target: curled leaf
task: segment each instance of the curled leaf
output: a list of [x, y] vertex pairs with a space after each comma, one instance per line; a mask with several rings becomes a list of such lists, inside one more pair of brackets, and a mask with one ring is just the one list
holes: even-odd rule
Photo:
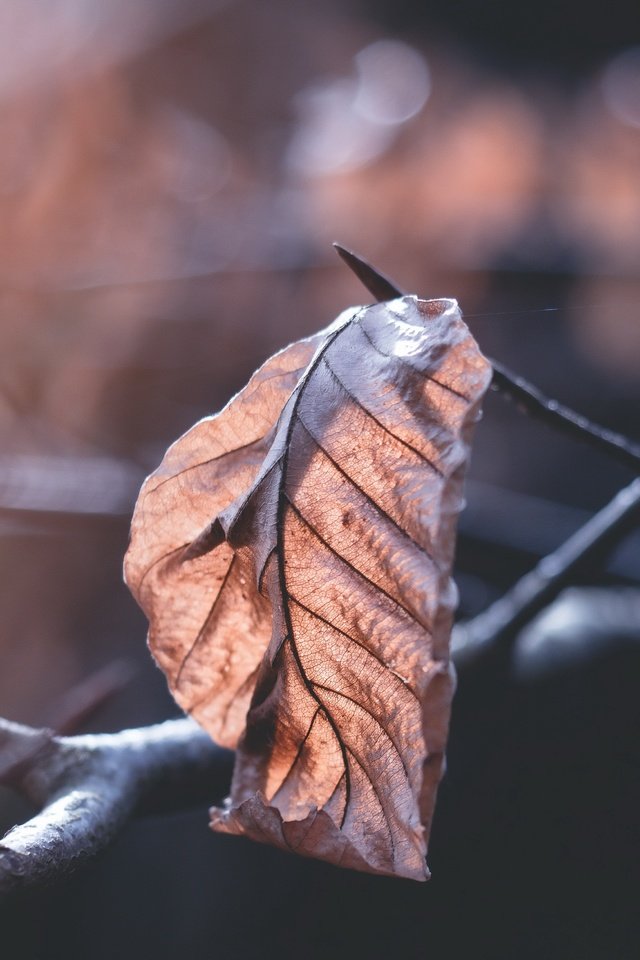
[[222, 744], [238, 747], [231, 793], [225, 808], [212, 810], [212, 827], [369, 872], [426, 879], [426, 841], [442, 768], [454, 682], [447, 652], [456, 591], [450, 577], [463, 474], [468, 458], [470, 435], [491, 371], [461, 318], [456, 301], [404, 298], [348, 312], [314, 338], [298, 342], [270, 359], [220, 414], [202, 421], [171, 447], [159, 469], [145, 483], [136, 509], [126, 567], [127, 580], [150, 619], [150, 646], [178, 702]]

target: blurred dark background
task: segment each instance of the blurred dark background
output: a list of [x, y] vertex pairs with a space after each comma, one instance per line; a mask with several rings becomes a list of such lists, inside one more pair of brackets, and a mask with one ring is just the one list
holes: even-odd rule
[[[36, 0], [3, 0], [0, 40], [0, 552], [0, 714], [37, 726], [75, 715], [79, 732], [150, 723], [177, 713], [144, 645], [145, 622], [120, 579], [130, 514], [140, 482], [183, 429], [224, 404], [268, 353], [327, 324], [344, 307], [369, 299], [330, 249], [334, 239], [360, 252], [410, 292], [457, 297], [481, 346], [566, 404], [637, 440], [640, 397], [640, 8], [613, 0], [604, 9], [581, 4], [387, 0], [298, 3], [293, 0], [54, 0], [44, 14]], [[591, 653], [539, 674], [465, 676], [456, 698], [447, 776], [441, 791], [429, 858], [434, 879], [425, 885], [358, 876], [208, 832], [206, 810], [132, 823], [113, 849], [71, 881], [13, 903], [2, 922], [7, 958], [360, 957], [623, 960], [638, 957], [638, 629], [632, 624]], [[628, 471], [530, 421], [490, 394], [477, 438], [457, 558], [463, 616], [478, 612], [632, 478]], [[582, 581], [636, 594], [640, 581], [638, 537]], [[27, 812], [5, 791], [0, 794], [0, 825], [6, 828]], [[85, 721], [79, 708], [105, 684], [111, 695]]]

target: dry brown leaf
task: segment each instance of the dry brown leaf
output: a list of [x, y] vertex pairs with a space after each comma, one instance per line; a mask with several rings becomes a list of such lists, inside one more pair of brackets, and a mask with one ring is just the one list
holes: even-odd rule
[[221, 413], [200, 422], [171, 447], [159, 469], [145, 483], [136, 508], [126, 566], [127, 581], [150, 619], [150, 646], [179, 704], [202, 724], [219, 743], [238, 748], [231, 795], [224, 808], [212, 810], [212, 827], [372, 873], [427, 879], [426, 841], [443, 764], [453, 685], [448, 645], [456, 592], [450, 576], [463, 473], [468, 460], [470, 433], [492, 373], [451, 300], [423, 301], [404, 296], [388, 303], [346, 312], [317, 336], [294, 344], [269, 360]]

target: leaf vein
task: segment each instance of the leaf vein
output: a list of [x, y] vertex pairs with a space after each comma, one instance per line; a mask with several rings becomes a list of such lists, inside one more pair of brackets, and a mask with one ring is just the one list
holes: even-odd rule
[[323, 710], [341, 751], [345, 774], [345, 782], [346, 802], [339, 828], [343, 827], [349, 807], [351, 795], [351, 781], [348, 755], [337, 725], [331, 713], [314, 691], [304, 670], [296, 642], [289, 604], [289, 597], [284, 560], [284, 516], [286, 497], [284, 489], [288, 467], [288, 461], [291, 438], [296, 419], [297, 410], [306, 388], [329, 347], [351, 323], [350, 318], [343, 326], [334, 331], [318, 349], [317, 354], [299, 383], [298, 390], [293, 403], [285, 441], [283, 463], [278, 490], [277, 531], [277, 553], [280, 588], [286, 631], [286, 636], [302, 680], [309, 694]]
[[331, 629], [340, 634], [369, 654], [381, 664], [384, 668], [401, 682], [405, 688], [421, 706], [421, 701], [419, 697], [407, 681], [393, 670], [378, 654], [365, 644], [359, 641], [317, 612], [311, 609], [290, 593], [290, 599], [297, 605], [311, 616], [319, 620]]
[[258, 593], [262, 593], [262, 586], [263, 580], [269, 561], [277, 549], [277, 544], [274, 544], [269, 551], [262, 565], [257, 581], [257, 587]]
[[280, 792], [291, 775], [300, 758], [311, 733], [317, 717], [322, 709], [321, 705], [318, 705], [313, 715], [306, 732], [299, 745], [295, 755], [288, 769], [274, 793], [269, 801], [271, 804], [279, 792]]
[[414, 622], [418, 623], [425, 631], [430, 632], [430, 628], [421, 622], [419, 618], [395, 597], [378, 584], [373, 581], [333, 547], [319, 532], [301, 512], [297, 506], [285, 492], [283, 495], [292, 511], [317, 539], [339, 560], [350, 570], [360, 577], [376, 591], [382, 594], [395, 606], [402, 611]]
[[230, 576], [236, 560], [237, 554], [234, 553], [232, 557], [219, 590], [214, 598], [207, 615], [188, 651], [182, 661], [176, 676], [175, 687], [179, 686], [182, 673], [187, 662], [202, 638], [215, 613], [219, 600], [223, 593]]
[[[432, 382], [446, 391], [467, 403], [471, 402], [468, 397], [458, 391], [450, 385], [438, 379], [432, 375], [425, 373], [409, 362], [406, 358], [399, 356], [387, 354], [376, 344], [370, 335], [359, 322], [358, 327], [376, 352], [385, 359], [395, 361], [421, 376], [428, 382]], [[399, 314], [393, 314], [400, 319]]]
[[208, 459], [192, 464], [169, 476], [165, 477], [149, 490], [145, 496], [145, 500], [154, 494], [168, 482], [175, 480], [196, 469], [203, 467], [208, 466], [236, 453], [238, 453], [255, 445], [264, 439], [263, 435], [251, 441], [229, 450], [224, 451]]
[[188, 541], [177, 546], [155, 558], [149, 566], [145, 570], [137, 585], [138, 592], [140, 592], [143, 584], [148, 575], [159, 563], [189, 546], [191, 541]]
[[360, 703], [350, 696], [327, 685], [311, 680], [314, 687], [325, 690], [349, 701], [368, 715], [376, 724], [391, 744], [401, 763], [406, 778], [409, 783], [409, 774], [403, 756], [394, 739], [374, 714], [365, 705]]
[[357, 406], [387, 434], [401, 444], [411, 451], [430, 467], [438, 475], [444, 479], [445, 475], [441, 469], [422, 451], [409, 442], [396, 434], [374, 415], [352, 392], [344, 383], [327, 360], [326, 357], [323, 357], [324, 364], [329, 372], [351, 400]]
[[391, 828], [389, 816], [387, 812], [386, 806], [376, 785], [367, 771], [363, 763], [351, 748], [347, 747], [347, 751], [351, 755], [358, 765], [371, 786], [374, 795], [379, 805], [383, 815], [384, 824], [389, 837], [392, 851], [392, 856], [395, 861], [395, 839]]
[[379, 514], [387, 520], [416, 547], [431, 560], [433, 560], [432, 555], [420, 544], [388, 513], [342, 468], [321, 443], [313, 434], [298, 412], [297, 417], [298, 421], [314, 443], [320, 452], [329, 460], [338, 471], [376, 510]]

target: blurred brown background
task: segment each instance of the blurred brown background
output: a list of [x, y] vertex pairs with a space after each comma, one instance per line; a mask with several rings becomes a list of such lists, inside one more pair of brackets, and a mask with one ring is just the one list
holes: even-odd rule
[[[560, 400], [637, 440], [640, 391], [640, 14], [620, 0], [592, 12], [577, 4], [448, 3], [269, 0], [50, 0], [0, 0], [0, 540], [0, 713], [23, 723], [55, 723], [93, 694], [105, 667], [114, 691], [81, 729], [109, 729], [155, 721], [176, 712], [144, 647], [145, 622], [120, 580], [128, 521], [138, 487], [171, 441], [198, 418], [219, 408], [269, 352], [330, 322], [342, 308], [369, 299], [330, 249], [333, 239], [360, 252], [410, 292], [457, 297], [481, 346]], [[136, 928], [123, 956], [318, 956], [384, 956], [397, 947], [410, 957], [427, 957], [431, 924], [437, 956], [510, 957], [612, 957], [637, 956], [619, 895], [614, 949], [579, 895], [562, 921], [561, 898], [512, 920], [502, 941], [490, 935], [504, 920], [482, 904], [475, 936], [452, 948], [449, 923], [463, 923], [478, 877], [457, 846], [435, 894], [398, 885], [409, 900], [409, 928], [392, 882], [345, 878], [325, 868], [209, 838], [203, 814], [172, 827], [143, 824], [82, 884], [25, 906], [42, 920], [20, 944], [25, 956], [106, 956]], [[476, 612], [631, 478], [626, 470], [537, 426], [490, 395], [477, 440], [458, 559], [463, 614]], [[242, 899], [248, 876], [308, 890], [297, 926], [260, 914], [261, 937], [236, 940], [256, 905]], [[358, 940], [348, 907], [362, 911], [372, 889], [384, 892], [388, 925], [369, 940]], [[637, 544], [615, 557], [605, 579], [637, 585], [640, 567]], [[152, 854], [167, 830], [178, 831], [171, 850], [191, 895], [170, 886], [175, 869]], [[131, 907], [130, 857], [140, 864], [140, 884], [164, 869], [147, 900]], [[454, 802], [450, 822], [472, 830], [468, 855], [481, 856], [476, 829]], [[585, 709], [585, 687], [557, 692], [569, 714]], [[316, 941], [319, 910], [329, 910], [336, 938]], [[588, 864], [569, 855], [567, 885], [588, 872]], [[174, 922], [156, 935], [158, 897]], [[0, 805], [7, 826], [20, 812], [4, 793]], [[447, 863], [447, 841], [435, 826], [437, 855]], [[522, 898], [541, 896], [520, 873]], [[523, 787], [521, 831], [531, 829]], [[621, 837], [616, 877], [623, 868], [627, 834]], [[500, 843], [490, 801], [491, 844]], [[496, 899], [510, 887], [499, 870]], [[201, 850], [195, 866], [180, 850]], [[216, 897], [225, 903], [222, 920], [213, 908]], [[573, 730], [566, 756], [580, 743]]]

